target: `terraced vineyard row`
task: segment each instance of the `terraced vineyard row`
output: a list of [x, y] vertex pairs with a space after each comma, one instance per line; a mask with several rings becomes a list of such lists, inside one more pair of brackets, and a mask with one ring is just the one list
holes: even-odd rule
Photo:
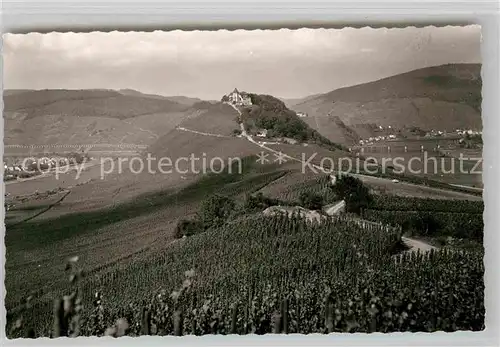
[[290, 202], [299, 201], [300, 197], [303, 193], [309, 193], [321, 196], [324, 204], [332, 203], [338, 200], [336, 196], [331, 189], [330, 177], [327, 175], [305, 175], [301, 173], [296, 174], [290, 174], [261, 190], [264, 195], [272, 198]]
[[[164, 253], [101, 276], [84, 279], [80, 284], [83, 301], [81, 335], [102, 334], [121, 317], [128, 322], [126, 334], [150, 334], [265, 333], [280, 331], [304, 333], [390, 331], [481, 330], [484, 322], [482, 253], [437, 251], [426, 254], [406, 254], [395, 258], [391, 253], [400, 239], [400, 228], [372, 225], [365, 226], [347, 217], [332, 217], [322, 224], [312, 223], [296, 217], [254, 215], [244, 217], [226, 224], [222, 228], [190, 237], [172, 244]], [[36, 298], [35, 306], [24, 314], [26, 325], [34, 325], [36, 335], [45, 336], [50, 335], [52, 298]], [[96, 300], [95, 291], [101, 295]]]
[[484, 201], [458, 200], [451, 200], [423, 198], [409, 197], [403, 197], [388, 195], [379, 195], [374, 197], [373, 201], [370, 207], [371, 209], [384, 210], [411, 211], [447, 212], [456, 213], [473, 213], [482, 214], [484, 209]]
[[450, 236], [458, 238], [469, 238], [482, 242], [484, 226], [483, 215], [479, 213], [463, 213], [441, 212], [414, 211], [386, 210], [379, 210], [367, 209], [363, 211], [363, 218], [371, 221], [380, 222], [396, 226], [397, 225], [402, 226], [404, 231], [410, 231], [420, 235], [431, 236]]

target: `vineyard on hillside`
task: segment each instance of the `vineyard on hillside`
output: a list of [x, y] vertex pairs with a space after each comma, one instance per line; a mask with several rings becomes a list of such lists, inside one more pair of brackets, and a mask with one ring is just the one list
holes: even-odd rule
[[298, 174], [290, 173], [278, 180], [266, 186], [260, 190], [263, 194], [272, 198], [293, 202], [299, 201], [300, 197], [303, 193], [318, 195], [322, 198], [324, 204], [328, 204], [333, 203], [339, 200], [331, 188], [331, 178], [327, 175], [305, 175], [301, 173]]
[[446, 212], [455, 213], [473, 213], [482, 214], [484, 210], [484, 201], [458, 200], [444, 200], [427, 198], [403, 197], [388, 195], [379, 195], [374, 197], [371, 209], [382, 210], [413, 211]]
[[368, 208], [363, 211], [363, 218], [373, 221], [395, 226], [401, 226], [404, 232], [426, 236], [449, 236], [459, 238], [465, 238], [482, 242], [484, 226], [483, 215], [484, 205], [483, 201], [453, 200], [445, 200], [390, 196], [386, 195], [375, 195], [372, 202]]
[[[66, 323], [74, 316], [78, 316], [78, 327], [80, 335], [104, 335], [110, 327], [127, 335], [152, 334], [165, 335], [251, 333], [261, 334], [275, 332], [297, 333], [423, 331], [481, 330], [484, 326], [483, 268], [482, 253], [473, 251], [434, 251], [426, 254], [414, 253], [392, 254], [400, 240], [400, 229], [361, 223], [348, 217], [332, 217], [321, 223], [313, 223], [297, 217], [275, 216], [270, 218], [257, 213], [231, 221], [216, 229], [177, 241], [163, 253], [102, 275], [81, 279], [76, 286], [82, 297], [75, 306], [79, 308], [56, 319], [57, 335], [62, 331], [71, 334]], [[15, 326], [15, 318], [22, 314], [22, 327], [33, 327], [32, 334], [42, 336], [54, 335], [53, 297], [33, 297], [30, 308], [9, 317], [9, 327]], [[58, 294], [68, 294], [74, 289], [69, 285]], [[12, 334], [20, 336], [24, 331], [17, 329]], [[66, 297], [65, 301], [76, 302], [75, 297]]]

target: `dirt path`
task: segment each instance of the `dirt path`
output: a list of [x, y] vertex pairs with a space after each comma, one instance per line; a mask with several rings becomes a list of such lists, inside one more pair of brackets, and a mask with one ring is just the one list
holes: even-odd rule
[[[428, 251], [432, 249], [437, 249], [437, 247], [431, 245], [424, 242], [406, 237], [401, 237], [401, 239], [408, 248], [407, 252], [408, 251], [417, 251], [424, 252]], [[343, 199], [342, 201], [329, 205], [325, 206], [325, 213], [330, 216], [337, 214], [342, 211], [345, 207], [345, 202]], [[360, 220], [363, 222], [370, 223], [374, 223], [368, 221]]]
[[[426, 252], [432, 249], [438, 249], [438, 248], [422, 241], [402, 236], [401, 238], [402, 242], [409, 248], [405, 252], [417, 252], [415, 251]], [[363, 227], [368, 224], [377, 225], [382, 225], [379, 223], [362, 219], [358, 220], [359, 225]], [[341, 203], [337, 203], [331, 207], [331, 212], [335, 212], [335, 208]], [[326, 212], [330, 215], [332, 214]]]
[[[149, 134], [155, 138], [158, 139], [159, 137], [159, 135], [155, 133], [150, 130], [146, 129], [144, 129], [131, 123], [132, 122], [122, 121], [125, 123], [137, 129], [142, 132], [145, 132]], [[122, 140], [126, 137], [128, 136], [126, 134]], [[120, 142], [121, 144], [121, 141]]]
[[[403, 236], [401, 236], [401, 241], [409, 248], [405, 251], [408, 252], [417, 252], [415, 251], [425, 252], [429, 251], [432, 249], [438, 249], [438, 248], [422, 241], [421, 241]], [[378, 223], [362, 219], [358, 220], [366, 225], [367, 224], [381, 225]]]
[[480, 192], [484, 191], [484, 188], [468, 186], [467, 185], [453, 184], [449, 184], [456, 187], [464, 188], [476, 191], [482, 191]]
[[421, 241], [405, 237], [401, 237], [402, 241], [409, 247], [408, 251], [412, 251], [417, 252], [415, 251], [425, 252], [429, 251], [432, 249], [437, 249], [437, 247], [431, 245]]
[[225, 138], [232, 137], [230, 136], [225, 135], [217, 134], [202, 132], [198, 131], [189, 129], [182, 127], [178, 127], [175, 129], [187, 132], [189, 132], [201, 135], [214, 137]]
[[[248, 134], [241, 119], [240, 120], [241, 135], [245, 137], [248, 141], [260, 147], [261, 148], [287, 159], [290, 160], [302, 163], [302, 160], [296, 158], [286, 154], [280, 151], [275, 150], [269, 147], [268, 147], [262, 143], [255, 141], [252, 136]], [[238, 113], [241, 118], [241, 111], [235, 106], [231, 104], [229, 105], [234, 108]], [[316, 165], [312, 164], [312, 166], [318, 169], [322, 170], [322, 168]]]
[[327, 205], [323, 208], [325, 208], [325, 213], [330, 216], [337, 214], [342, 211], [345, 207], [345, 201], [343, 200], [333, 204]]

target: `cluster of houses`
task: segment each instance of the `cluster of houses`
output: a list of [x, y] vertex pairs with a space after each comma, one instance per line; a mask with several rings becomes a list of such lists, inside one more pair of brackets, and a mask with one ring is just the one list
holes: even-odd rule
[[42, 170], [48, 170], [57, 167], [61, 167], [69, 165], [71, 158], [48, 158], [32, 159], [24, 160], [22, 164], [8, 164], [4, 162], [4, 180], [10, 180], [22, 176], [26, 177], [31, 175], [35, 172], [38, 172]]
[[461, 136], [468, 135], [482, 135], [482, 131], [480, 131], [469, 129], [457, 129], [453, 132], [442, 131], [433, 129], [429, 132], [427, 132], [425, 136], [427, 137], [444, 136], [455, 134], [456, 135], [463, 135]]
[[436, 130], [432, 129], [431, 131], [426, 133], [425, 136], [426, 137], [431, 137], [446, 136], [447, 134], [447, 132], [445, 131]]
[[[290, 144], [296, 144], [299, 142], [298, 141], [292, 138], [284, 137], [274, 137], [272, 138], [273, 142], [258, 142], [261, 144], [277, 144], [281, 143]], [[263, 129], [258, 131], [255, 135], [256, 137], [263, 138], [268, 138], [268, 131], [267, 129]]]
[[267, 129], [263, 129], [263, 130], [258, 131], [256, 135], [258, 137], [264, 138], [267, 137], [268, 131]]
[[236, 87], [232, 92], [228, 94], [223, 96], [222, 101], [223, 102], [229, 103], [236, 106], [248, 106], [252, 105], [251, 96], [244, 92], [239, 92]]
[[20, 172], [25, 171], [25, 168], [21, 165], [14, 165], [8, 166], [5, 162], [4, 164], [4, 173], [16, 172]]
[[362, 145], [368, 144], [372, 144], [375, 142], [388, 140], [392, 140], [396, 139], [396, 135], [392, 134], [385, 136], [368, 137], [370, 138], [363, 140], [359, 140], [359, 144]]
[[426, 133], [425, 137], [434, 137], [445, 136], [453, 134], [462, 136], [469, 135], [482, 135], [482, 131], [478, 131], [470, 129], [456, 129], [454, 133], [453, 132], [449, 133], [446, 131], [434, 130], [434, 129], [429, 132]]
[[482, 131], [478, 131], [469, 129], [470, 130], [462, 129], [456, 129], [455, 132], [456, 134], [461, 135], [482, 135]]
[[5, 181], [15, 179], [18, 177], [29, 175], [33, 172], [28, 169], [28, 168], [21, 165], [8, 165], [4, 162], [4, 174], [3, 176]]
[[31, 160], [24, 162], [24, 165], [18, 164], [12, 164], [8, 165], [8, 164], [4, 162], [4, 178], [8, 179], [11, 176], [15, 177], [23, 174], [24, 173], [29, 173], [33, 171], [33, 166], [37, 166], [37, 163]]
[[[468, 135], [473, 136], [475, 135], [478, 136], [482, 135], [482, 131], [473, 130], [469, 129], [456, 129], [454, 132], [450, 132], [432, 129], [432, 130], [425, 133], [425, 137], [429, 138], [438, 137], [443, 137], [451, 135], [457, 135], [464, 136]], [[398, 138], [395, 134], [389, 134], [391, 135], [370, 137], [367, 139], [363, 139], [359, 140], [359, 145], [371, 145], [376, 142], [387, 140], [393, 140]], [[383, 130], [383, 127], [379, 126], [379, 129]], [[387, 129], [391, 129], [390, 125]]]

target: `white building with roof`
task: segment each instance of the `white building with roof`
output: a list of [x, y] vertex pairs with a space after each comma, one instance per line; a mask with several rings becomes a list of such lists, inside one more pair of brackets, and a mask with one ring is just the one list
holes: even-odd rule
[[228, 102], [234, 105], [241, 106], [247, 106], [252, 105], [251, 99], [249, 95], [248, 94], [244, 92], [239, 92], [236, 87], [232, 92], [227, 95], [226, 94], [227, 100]]
[[264, 129], [260, 131], [255, 135], [258, 137], [267, 137], [267, 129]]

